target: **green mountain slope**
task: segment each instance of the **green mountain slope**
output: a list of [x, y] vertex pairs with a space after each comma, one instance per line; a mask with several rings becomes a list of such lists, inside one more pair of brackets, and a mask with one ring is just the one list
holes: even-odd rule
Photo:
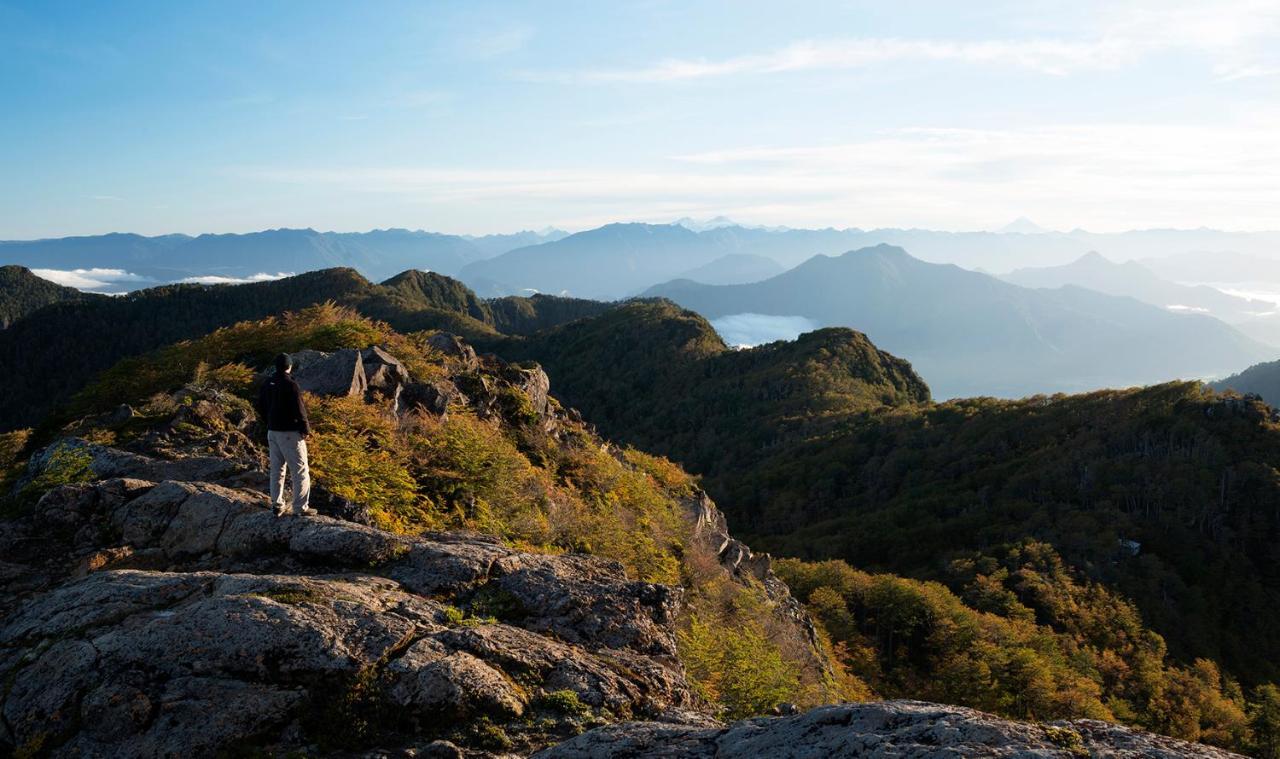
[[1272, 361], [1253, 365], [1238, 373], [1210, 384], [1215, 388], [1222, 391], [1233, 391], [1246, 394], [1256, 394], [1269, 404], [1280, 405], [1280, 361]]
[[689, 468], [707, 474], [755, 464], [781, 445], [797, 442], [818, 433], [851, 409], [872, 409], [929, 401], [929, 390], [906, 362], [879, 350], [858, 332], [846, 329], [826, 329], [807, 334], [793, 342], [780, 342], [741, 351], [729, 349], [706, 320], [665, 300], [630, 301], [600, 316], [576, 321], [523, 339], [501, 339], [488, 344], [506, 357], [539, 361], [557, 380], [566, 399], [595, 423], [658, 450], [678, 451]]
[[856, 333], [828, 329], [789, 342], [738, 352], [727, 352], [703, 319], [669, 305], [637, 304], [499, 348], [544, 363], [566, 399], [611, 436], [670, 457], [705, 477], [706, 488], [723, 504], [733, 526], [762, 547], [789, 557], [845, 559], [857, 567], [944, 580], [951, 560], [1031, 539], [1048, 543], [1079, 574], [1133, 600], [1145, 621], [1167, 638], [1172, 652], [1185, 660], [1207, 656], [1248, 682], [1280, 679], [1280, 476], [1280, 428], [1262, 403], [1219, 396], [1196, 383], [1174, 383], [1139, 389], [1008, 401], [977, 399], [930, 404], [925, 387], [904, 363], [875, 349]]
[[57, 302], [104, 297], [85, 294], [73, 288], [62, 286], [39, 277], [23, 266], [8, 265], [0, 267], [0, 330], [5, 329], [18, 320], [44, 306]]

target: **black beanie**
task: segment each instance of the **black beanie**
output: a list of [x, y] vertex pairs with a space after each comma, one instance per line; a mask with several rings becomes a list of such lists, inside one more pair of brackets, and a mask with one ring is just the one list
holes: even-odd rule
[[285, 353], [282, 353], [277, 356], [275, 360], [275, 366], [278, 373], [286, 373], [292, 369], [292, 361], [289, 355]]

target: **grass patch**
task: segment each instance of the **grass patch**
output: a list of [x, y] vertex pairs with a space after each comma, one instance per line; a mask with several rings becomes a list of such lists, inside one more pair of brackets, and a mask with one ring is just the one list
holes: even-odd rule
[[255, 596], [272, 600], [282, 604], [292, 605], [311, 604], [322, 604], [330, 598], [318, 590], [302, 587], [295, 588], [278, 588], [252, 593]]
[[581, 701], [576, 692], [566, 689], [562, 689], [545, 693], [535, 701], [534, 707], [548, 711], [580, 721], [590, 720], [594, 715], [592, 708]]
[[472, 617], [497, 621], [514, 621], [524, 617], [527, 613], [521, 601], [505, 589], [490, 584], [486, 584], [477, 590], [468, 603], [469, 611]]

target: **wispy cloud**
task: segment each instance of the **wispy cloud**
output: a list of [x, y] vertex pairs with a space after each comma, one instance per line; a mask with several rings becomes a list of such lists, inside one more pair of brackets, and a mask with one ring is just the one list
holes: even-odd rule
[[86, 291], [101, 291], [118, 288], [121, 283], [137, 283], [149, 281], [145, 278], [122, 269], [98, 268], [65, 270], [38, 268], [32, 268], [32, 273], [41, 278], [66, 286]]
[[494, 58], [516, 52], [524, 47], [534, 37], [534, 30], [527, 26], [502, 26], [486, 25], [486, 27], [461, 37], [457, 43], [457, 48], [463, 57], [479, 60]]
[[797, 41], [778, 50], [717, 60], [703, 59], [669, 59], [637, 68], [598, 69], [556, 73], [527, 72], [524, 76], [529, 79], [568, 82], [622, 82], [641, 83], [668, 82], [750, 74], [771, 74], [815, 70], [851, 69], [902, 61], [958, 62], [1017, 66], [1049, 74], [1062, 75], [1078, 69], [1110, 67], [1134, 58], [1135, 50], [1120, 41], [1102, 40], [1087, 42], [1048, 40], [996, 40], [969, 42], [888, 38]]
[[633, 67], [603, 67], [564, 71], [525, 71], [519, 75], [526, 80], [568, 83], [654, 83], [688, 81], [742, 75], [763, 75], [807, 71], [858, 69], [896, 63], [952, 63], [1014, 67], [1060, 77], [1078, 71], [1117, 68], [1167, 50], [1186, 50], [1209, 56], [1214, 72], [1223, 80], [1275, 74], [1278, 62], [1276, 51], [1280, 35], [1280, 4], [1270, 0], [1224, 0], [1215, 3], [1141, 0], [1106, 5], [1090, 33], [1068, 38], [1051, 37], [963, 40], [888, 37], [804, 39], [770, 50], [717, 59], [699, 58], [671, 58]]
[[949, 229], [984, 228], [1024, 213], [1051, 227], [1070, 229], [1085, 220], [1098, 229], [1123, 229], [1138, 226], [1186, 226], [1187, 222], [1237, 229], [1275, 228], [1274, 209], [1280, 205], [1280, 141], [1275, 140], [1273, 126], [1280, 114], [1258, 112], [1239, 122], [1211, 125], [1095, 124], [999, 129], [907, 128], [881, 131], [861, 140], [822, 146], [752, 146], [678, 155], [643, 170], [546, 167], [523, 170], [471, 170], [428, 167], [240, 168], [234, 173], [258, 181], [332, 188], [335, 192], [396, 195], [416, 204], [462, 208], [482, 202], [576, 209], [575, 217], [550, 219], [563, 224], [725, 214], [767, 224], [807, 225], [921, 225]]

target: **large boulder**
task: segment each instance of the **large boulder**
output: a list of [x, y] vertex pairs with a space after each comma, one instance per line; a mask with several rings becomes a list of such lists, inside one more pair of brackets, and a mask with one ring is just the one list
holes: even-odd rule
[[361, 351], [361, 357], [369, 391], [387, 397], [394, 396], [402, 386], [410, 382], [410, 375], [408, 371], [398, 359], [378, 346], [372, 346]]
[[468, 399], [453, 382], [446, 379], [436, 379], [429, 382], [417, 382], [406, 385], [399, 399], [399, 408], [406, 412], [422, 411], [441, 417], [447, 415], [450, 405], [455, 403], [464, 404], [468, 403]]
[[446, 332], [440, 332], [431, 336], [427, 341], [428, 346], [449, 358], [456, 360], [466, 368], [475, 368], [478, 364], [477, 354], [473, 348], [457, 336]]
[[914, 701], [888, 701], [820, 707], [793, 717], [746, 719], [728, 726], [683, 725], [660, 722], [632, 722], [601, 727], [534, 755], [538, 759], [593, 759], [604, 757], [683, 759], [820, 759], [843, 757], [914, 759], [940, 759], [944, 757], [1000, 757], [1012, 759], [1074, 759], [1085, 756], [1119, 759], [1226, 759], [1239, 755], [1198, 744], [1193, 744], [1118, 726], [1090, 721], [1059, 722], [1050, 725], [1019, 723], [969, 709]]
[[538, 366], [524, 367], [512, 365], [508, 369], [512, 383], [516, 387], [528, 397], [533, 410], [540, 415], [546, 415], [550, 407], [550, 381], [548, 376], [542, 368]]
[[343, 349], [329, 353], [312, 350], [305, 350], [291, 355], [294, 365], [291, 375], [304, 391], [319, 395], [346, 397], [363, 397], [368, 387], [361, 351], [353, 349]]

